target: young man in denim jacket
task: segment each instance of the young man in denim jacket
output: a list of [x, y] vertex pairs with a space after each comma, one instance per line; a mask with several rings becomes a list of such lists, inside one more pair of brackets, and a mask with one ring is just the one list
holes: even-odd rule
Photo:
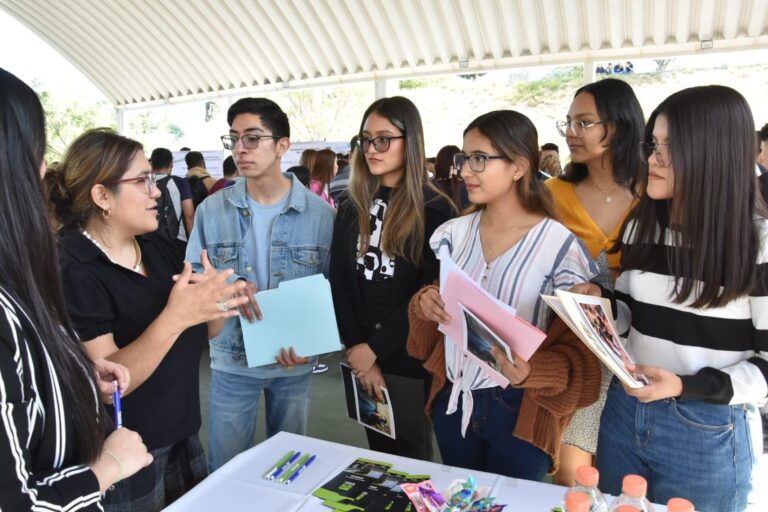
[[[228, 112], [229, 134], [222, 137], [225, 149], [230, 149], [241, 175], [233, 186], [207, 198], [197, 209], [193, 231], [189, 240], [186, 256], [198, 272], [203, 270], [200, 264], [202, 250], [207, 250], [209, 260], [217, 270], [234, 268], [235, 278], [247, 280], [250, 302], [240, 309], [240, 314], [251, 321], [262, 316], [254, 295], [256, 291], [276, 288], [280, 282], [321, 273], [328, 275], [334, 211], [327, 203], [309, 191], [292, 175], [281, 173], [280, 160], [290, 146], [290, 129], [287, 116], [276, 103], [264, 98], [243, 98], [232, 105]], [[213, 471], [241, 452], [253, 446], [259, 400], [263, 391], [266, 397], [266, 430], [268, 438], [281, 430], [305, 435], [313, 364], [317, 361], [294, 353], [287, 339], [276, 364], [252, 368], [247, 365], [239, 317], [224, 320], [219, 333], [209, 341], [212, 373], [209, 406], [209, 470]]]

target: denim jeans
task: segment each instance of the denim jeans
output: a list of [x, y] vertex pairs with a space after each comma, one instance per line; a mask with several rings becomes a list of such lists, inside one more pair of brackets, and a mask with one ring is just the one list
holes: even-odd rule
[[209, 434], [208, 469], [213, 472], [238, 454], [252, 447], [254, 442], [259, 401], [263, 392], [265, 397], [266, 425], [266, 436], [270, 437], [281, 431], [304, 435], [306, 431], [312, 374], [309, 372], [295, 376], [262, 379], [214, 370], [212, 372], [209, 400]]
[[693, 502], [698, 512], [718, 512], [741, 511], [746, 508], [751, 485], [753, 451], [746, 410], [743, 405], [720, 405], [697, 401], [660, 400], [644, 404], [626, 394], [615, 377], [611, 383], [601, 421], [598, 441], [597, 458], [601, 491], [616, 495], [621, 492], [622, 478], [628, 474], [639, 474], [648, 480], [648, 497], [652, 502], [665, 503], [672, 497], [683, 497]]
[[442, 459], [445, 464], [473, 470], [490, 472], [512, 477], [541, 481], [551, 467], [552, 460], [547, 453], [535, 446], [512, 435], [516, 424], [524, 390], [509, 387], [503, 390], [499, 387], [473, 390], [474, 407], [465, 438], [461, 434], [462, 401], [460, 399], [458, 409], [451, 415], [445, 415], [452, 386], [448, 384], [438, 393], [433, 404], [433, 423]]

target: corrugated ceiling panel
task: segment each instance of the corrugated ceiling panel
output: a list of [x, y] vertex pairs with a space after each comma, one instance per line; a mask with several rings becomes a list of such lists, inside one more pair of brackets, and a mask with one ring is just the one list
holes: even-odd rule
[[527, 65], [697, 51], [700, 39], [713, 39], [716, 49], [768, 47], [768, 0], [385, 0], [101, 0], [0, 0], [0, 6], [50, 43], [88, 77], [118, 106], [223, 94], [262, 87], [297, 86], [404, 76], [422, 73], [448, 73]]

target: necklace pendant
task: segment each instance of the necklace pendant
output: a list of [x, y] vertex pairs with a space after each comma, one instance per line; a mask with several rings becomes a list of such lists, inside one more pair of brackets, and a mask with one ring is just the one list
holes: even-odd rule
[[607, 203], [611, 203], [613, 200], [611, 196], [610, 195], [606, 195], [605, 198], [605, 202]]

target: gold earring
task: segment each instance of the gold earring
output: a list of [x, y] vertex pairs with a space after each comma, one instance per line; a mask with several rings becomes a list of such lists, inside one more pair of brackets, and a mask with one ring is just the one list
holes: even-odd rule
[[102, 215], [105, 220], [108, 219], [111, 214], [110, 210], [106, 209], [102, 209]]

